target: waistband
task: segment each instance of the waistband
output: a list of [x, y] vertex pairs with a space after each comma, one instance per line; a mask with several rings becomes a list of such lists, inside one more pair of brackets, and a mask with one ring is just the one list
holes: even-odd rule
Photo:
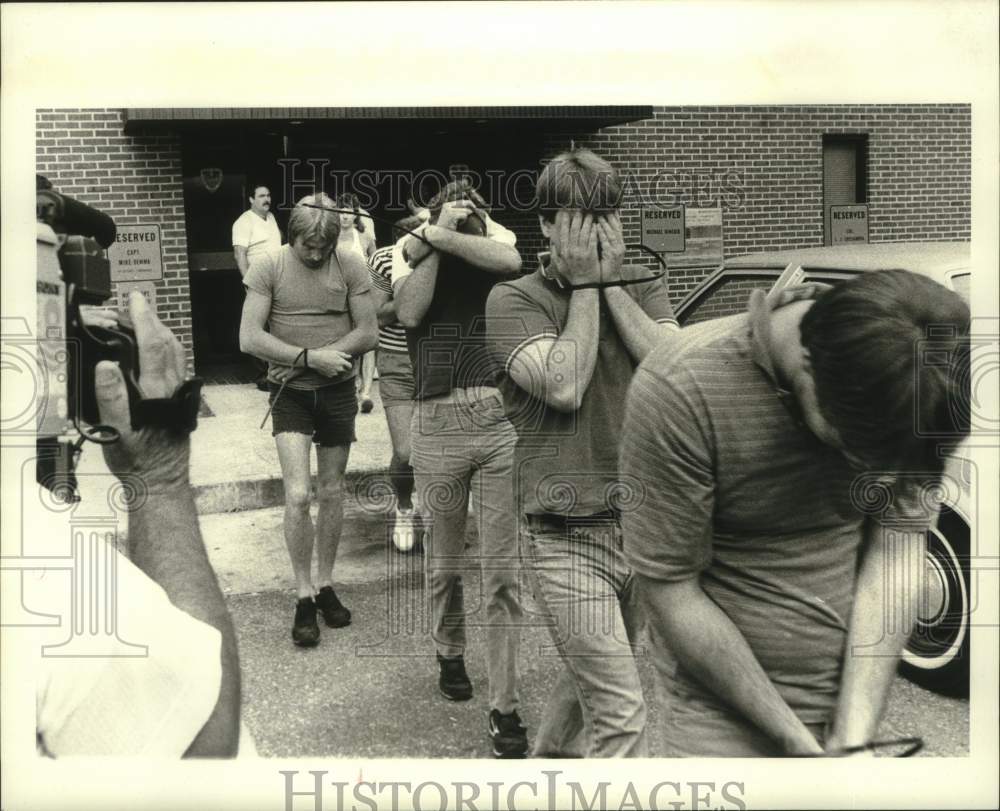
[[502, 398], [499, 388], [488, 386], [474, 386], [465, 388], [453, 388], [449, 393], [423, 398], [419, 401], [423, 403], [446, 404], [463, 404], [477, 402], [493, 397]]

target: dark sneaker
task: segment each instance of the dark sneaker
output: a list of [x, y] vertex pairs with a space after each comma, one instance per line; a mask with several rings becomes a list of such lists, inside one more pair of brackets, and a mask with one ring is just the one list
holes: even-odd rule
[[516, 710], [506, 715], [500, 713], [496, 708], [490, 711], [488, 727], [494, 758], [524, 758], [527, 752], [528, 744], [526, 731]]
[[465, 670], [464, 659], [461, 655], [454, 657], [444, 657], [438, 654], [437, 659], [440, 671], [439, 682], [440, 692], [448, 699], [452, 701], [465, 701], [471, 699], [473, 694], [472, 685]]
[[322, 613], [326, 626], [333, 628], [345, 627], [351, 623], [351, 612], [342, 605], [332, 587], [324, 585], [315, 598], [317, 606]]
[[303, 647], [311, 647], [319, 644], [320, 632], [317, 622], [317, 605], [311, 596], [297, 600], [296, 608], [292, 634], [293, 642], [297, 645]]

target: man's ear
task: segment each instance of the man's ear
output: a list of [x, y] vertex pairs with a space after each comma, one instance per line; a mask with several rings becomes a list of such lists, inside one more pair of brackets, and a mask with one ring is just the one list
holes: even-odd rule
[[539, 214], [538, 217], [541, 231], [546, 238], [550, 238], [551, 233], [553, 228], [553, 223], [547, 221], [543, 216]]

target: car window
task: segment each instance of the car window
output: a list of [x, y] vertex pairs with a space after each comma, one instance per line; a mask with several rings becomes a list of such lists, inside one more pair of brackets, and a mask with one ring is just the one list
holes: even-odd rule
[[951, 276], [951, 284], [956, 293], [960, 295], [967, 305], [970, 303], [970, 273], [963, 273]]
[[714, 283], [703, 290], [694, 298], [683, 303], [679, 309], [678, 318], [682, 326], [745, 312], [751, 291], [758, 288], [770, 289], [780, 274], [780, 269], [769, 269], [765, 271], [742, 272], [742, 269], [724, 273]]

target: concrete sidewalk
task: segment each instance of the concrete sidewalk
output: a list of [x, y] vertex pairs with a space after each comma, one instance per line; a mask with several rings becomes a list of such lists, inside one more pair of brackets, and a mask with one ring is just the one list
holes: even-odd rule
[[[199, 515], [260, 509], [283, 504], [284, 498], [280, 467], [269, 418], [263, 428], [259, 427], [268, 409], [268, 395], [251, 384], [207, 385], [202, 390], [203, 401], [212, 416], [200, 415], [197, 429], [191, 436], [191, 480]], [[356, 425], [357, 441], [352, 447], [348, 465], [348, 488], [367, 490], [374, 487], [380, 473], [387, 469], [391, 454], [389, 434], [376, 383], [373, 387], [374, 410], [368, 414], [358, 414]], [[79, 469], [82, 496], [103, 500], [111, 478], [99, 449], [93, 448], [82, 455]], [[312, 454], [312, 470], [315, 477], [316, 457]]]

